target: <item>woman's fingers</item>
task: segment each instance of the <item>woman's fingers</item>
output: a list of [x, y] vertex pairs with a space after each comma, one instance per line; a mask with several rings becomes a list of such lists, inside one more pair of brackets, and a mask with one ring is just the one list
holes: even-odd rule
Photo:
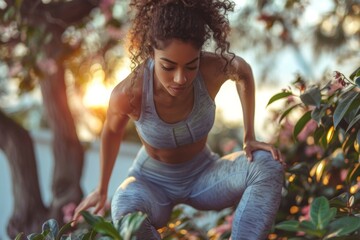
[[252, 153], [251, 146], [245, 145], [243, 149], [245, 152], [247, 158], [250, 163], [252, 160]]
[[255, 142], [250, 142], [245, 145], [244, 150], [249, 161], [252, 161], [252, 152], [256, 150], [260, 150], [260, 149], [268, 151], [272, 154], [273, 158], [278, 161], [284, 166], [286, 166], [286, 164], [282, 157], [281, 151], [273, 146], [267, 143], [254, 141]]
[[76, 206], [75, 212], [73, 218], [73, 222], [71, 224], [72, 227], [74, 227], [78, 221], [80, 217], [80, 212], [87, 207], [85, 207], [85, 201], [82, 201], [78, 206], [77, 208]]
[[100, 211], [101, 210], [103, 209], [105, 204], [105, 200], [100, 200], [96, 205], [94, 210], [94, 214], [98, 214]]
[[274, 159], [278, 161], [284, 166], [286, 166], [286, 165], [285, 161], [284, 161], [280, 150], [274, 147], [273, 146], [271, 152], [272, 154]]
[[81, 216], [81, 211], [85, 210], [93, 206], [94, 204], [93, 202], [88, 199], [84, 199], [78, 206], [75, 210], [75, 213], [73, 217], [73, 223], [70, 225], [75, 226]]
[[105, 204], [106, 200], [106, 196], [104, 196], [100, 195], [97, 191], [95, 191], [92, 193], [86, 198], [76, 207], [75, 212], [73, 218], [72, 226], [75, 226], [81, 216], [81, 211], [87, 210], [88, 209], [92, 207], [94, 207], [94, 209], [93, 213], [96, 214], [100, 212], [100, 210], [102, 210]]

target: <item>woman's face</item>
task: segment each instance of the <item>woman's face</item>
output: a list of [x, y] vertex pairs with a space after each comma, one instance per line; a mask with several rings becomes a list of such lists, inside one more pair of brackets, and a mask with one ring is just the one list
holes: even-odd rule
[[200, 54], [200, 49], [196, 48], [193, 44], [176, 39], [172, 39], [167, 46], [163, 49], [154, 49], [155, 72], [154, 75], [156, 82], [156, 86], [164, 90], [172, 96], [176, 97], [187, 93], [192, 90], [192, 84], [197, 74], [199, 68]]

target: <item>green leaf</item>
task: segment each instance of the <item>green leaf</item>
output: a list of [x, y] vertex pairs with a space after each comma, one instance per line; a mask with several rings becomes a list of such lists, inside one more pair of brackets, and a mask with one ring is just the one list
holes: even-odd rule
[[300, 229], [299, 228], [300, 223], [298, 221], [294, 220], [289, 220], [287, 221], [281, 222], [274, 227], [281, 230], [296, 232]]
[[355, 92], [349, 92], [346, 97], [340, 100], [334, 112], [333, 119], [334, 123], [334, 127], [336, 128], [347, 112], [352, 103], [359, 95], [359, 93]]
[[288, 172], [294, 174], [306, 176], [309, 176], [309, 169], [308, 164], [304, 162], [299, 162], [301, 163], [297, 163], [290, 167], [287, 171]]
[[291, 112], [294, 108], [302, 104], [296, 104], [292, 106], [285, 110], [282, 114], [279, 119], [279, 123]]
[[356, 85], [359, 87], [360, 87], [360, 77], [357, 77], [355, 80]]
[[355, 134], [348, 134], [350, 135], [346, 136], [346, 138], [343, 144], [342, 143], [342, 147], [344, 150], [345, 152], [346, 150], [347, 152], [348, 148], [352, 147], [357, 137]]
[[356, 181], [358, 176], [360, 176], [360, 163], [356, 163], [353, 167], [353, 170], [349, 169], [349, 171], [346, 178], [346, 182], [348, 185], [352, 185], [352, 183]]
[[338, 208], [343, 208], [347, 206], [347, 202], [349, 197], [349, 193], [345, 192], [333, 198], [329, 201], [330, 206]]
[[15, 0], [15, 5], [17, 9], [20, 9], [22, 4], [22, 0]]
[[350, 79], [354, 80], [356, 78], [354, 77], [360, 76], [360, 67], [359, 67], [350, 75]]
[[333, 216], [333, 210], [330, 210], [328, 201], [325, 197], [321, 196], [322, 197], [315, 198], [311, 205], [310, 211], [310, 215], [312, 222], [316, 225], [317, 229], [322, 230], [326, 228], [329, 222]]
[[101, 234], [105, 235], [109, 235], [110, 236], [114, 239], [120, 240], [121, 238], [118, 232], [110, 222], [102, 221], [98, 221], [100, 222], [95, 223], [95, 225], [93, 226], [95, 230], [96, 231]]
[[345, 235], [353, 232], [360, 228], [360, 219], [359, 217], [347, 216], [338, 219], [334, 221], [329, 225], [330, 231], [329, 235], [336, 236], [343, 236]]
[[324, 127], [320, 126], [318, 127], [317, 127], [313, 134], [315, 144], [318, 144], [320, 140], [324, 135], [325, 131]]
[[65, 232], [71, 228], [71, 223], [73, 222], [70, 222], [61, 227], [61, 229], [59, 231], [58, 235], [56, 236], [56, 240], [60, 240], [62, 236], [63, 236]]
[[356, 85], [351, 85], [353, 84], [349, 85], [346, 87], [342, 89], [341, 88], [341, 93], [338, 98], [341, 99], [345, 96], [346, 96], [356, 88]]
[[46, 237], [42, 234], [33, 233], [29, 235], [28, 234], [27, 239], [30, 240], [45, 240]]
[[321, 106], [323, 107], [315, 108], [314, 108], [311, 114], [312, 119], [313, 119], [318, 123], [320, 123], [322, 118], [325, 114], [328, 106]]
[[103, 218], [99, 216], [93, 215], [86, 211], [82, 211], [80, 212], [81, 214], [84, 218], [86, 222], [92, 226], [93, 226], [97, 223], [101, 221], [105, 221], [104, 220]]
[[346, 130], [347, 133], [360, 119], [360, 114], [358, 115], [354, 118], [353, 119], [350, 123], [347, 129]]
[[359, 240], [359, 237], [354, 235], [347, 236], [335, 237], [328, 237], [331, 235], [327, 235], [324, 239], [324, 240], [328, 239], [335, 240]]
[[15, 240], [21, 240], [23, 235], [25, 234], [22, 232], [20, 233], [16, 236]]
[[301, 229], [302, 230], [308, 229], [309, 230], [317, 230], [316, 226], [312, 221], [304, 220], [305, 221], [301, 221], [299, 226]]
[[330, 222], [334, 219], [337, 213], [337, 209], [335, 207], [331, 207], [333, 208], [330, 208], [329, 214], [323, 218], [325, 219], [321, 220], [323, 221], [324, 226], [328, 226]]
[[48, 231], [49, 234], [52, 239], [55, 239], [58, 234], [59, 230], [58, 224], [56, 220], [54, 219], [48, 219], [42, 226], [42, 230], [43, 232]]
[[322, 237], [325, 233], [325, 231], [320, 229], [317, 229], [316, 225], [313, 222], [305, 220], [303, 221], [301, 221], [299, 227], [298, 231], [302, 231], [309, 235], [320, 237]]
[[276, 94], [272, 97], [271, 98], [268, 103], [267, 106], [268, 106], [274, 102], [283, 98], [293, 95], [292, 92], [285, 91], [277, 94]]
[[300, 98], [305, 105], [311, 106], [315, 106], [318, 108], [320, 107], [321, 101], [321, 93], [319, 88], [318, 87], [314, 87], [310, 89], [309, 89], [302, 94], [301, 93]]
[[298, 135], [304, 127], [309, 121], [311, 118], [311, 111], [309, 111], [305, 113], [298, 121], [294, 127], [294, 131], [293, 134], [295, 139], [296, 139]]
[[15, 7], [11, 6], [6, 10], [6, 11], [3, 17], [4, 22], [6, 22], [13, 18], [15, 16], [16, 12], [16, 11]]
[[133, 214], [133, 216], [131, 217], [130, 226], [130, 230], [131, 228], [133, 232], [136, 232], [140, 227], [145, 219], [146, 219], [147, 215], [140, 212], [136, 213], [138, 214]]
[[91, 231], [87, 233], [83, 236], [81, 240], [91, 240], [95, 239], [96, 235], [96, 231], [93, 230], [95, 229], [91, 229]]
[[147, 215], [141, 212], [133, 212], [135, 213], [131, 213], [124, 216], [117, 222], [117, 228], [120, 233], [121, 236], [126, 240], [130, 240], [131, 235], [134, 233], [136, 233], [139, 228], [145, 219], [146, 219]]

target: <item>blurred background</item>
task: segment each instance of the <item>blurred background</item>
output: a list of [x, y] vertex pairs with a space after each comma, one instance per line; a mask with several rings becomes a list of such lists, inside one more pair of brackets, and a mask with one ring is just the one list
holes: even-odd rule
[[[63, 206], [77, 201], [96, 187], [99, 173], [98, 142], [112, 88], [131, 72], [130, 63], [124, 43], [129, 24], [128, 0], [0, 0], [0, 207], [0, 239], [9, 239], [7, 231], [13, 236], [20, 231], [31, 231], [49, 216], [61, 219], [64, 215]], [[266, 107], [272, 96], [300, 78], [305, 79], [307, 83], [331, 81], [334, 71], [339, 71], [349, 76], [360, 64], [360, 2], [356, 0], [256, 0], [236, 0], [235, 11], [228, 16], [233, 30], [230, 37], [231, 50], [246, 60], [252, 67], [256, 82], [256, 133], [259, 139], [272, 142], [279, 123], [273, 120], [270, 114], [277, 105]], [[208, 141], [214, 150], [222, 154], [242, 149], [242, 112], [234, 83], [228, 80], [216, 98], [217, 119]], [[140, 144], [134, 126], [130, 121], [109, 188], [109, 199], [123, 178]], [[211, 42], [207, 46], [211, 51]]]

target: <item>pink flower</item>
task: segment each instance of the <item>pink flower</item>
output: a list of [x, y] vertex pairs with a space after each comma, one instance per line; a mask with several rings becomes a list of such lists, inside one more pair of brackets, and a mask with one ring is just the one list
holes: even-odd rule
[[314, 145], [310, 145], [312, 146], [306, 146], [305, 151], [305, 155], [309, 157], [310, 157], [316, 154], [321, 153], [321, 155], [323, 151], [321, 147]]
[[335, 71], [334, 74], [334, 79], [344, 87], [345, 86], [349, 84], [345, 81], [345, 78], [343, 74], [337, 71]]
[[209, 233], [210, 235], [221, 236], [223, 233], [231, 231], [232, 224], [234, 216], [233, 217], [233, 213], [232, 215], [226, 216], [225, 219], [224, 223], [210, 230]]
[[233, 151], [237, 146], [237, 142], [233, 139], [225, 139], [227, 140], [223, 140], [225, 141], [223, 142], [221, 147], [224, 153], [229, 153]]
[[328, 95], [331, 95], [336, 91], [343, 88], [344, 86], [338, 81], [334, 81], [336, 82], [333, 82], [330, 86], [328, 90]]
[[348, 174], [348, 172], [350, 170], [346, 169], [342, 169], [340, 173], [340, 177], [341, 181], [345, 181], [346, 178]]
[[300, 133], [299, 133], [297, 137], [299, 141], [305, 141], [309, 135], [313, 133], [315, 130], [317, 126], [317, 122], [315, 120], [311, 119], [305, 126]]
[[309, 205], [302, 207], [301, 211], [302, 215], [302, 216], [299, 217], [299, 220], [302, 221], [306, 220], [310, 220], [310, 205]]
[[75, 203], [71, 202], [72, 203], [68, 203], [68, 204], [63, 206], [62, 209], [63, 217], [63, 221], [66, 223], [71, 221], [76, 207], [77, 205]]
[[114, 4], [114, 0], [102, 0], [100, 3], [100, 8], [105, 17], [107, 21], [111, 19], [112, 17], [112, 10], [111, 8]]
[[12, 65], [9, 71], [9, 75], [10, 77], [14, 77], [19, 73], [20, 73], [23, 68], [23, 66], [18, 62], [16, 62], [16, 63]]
[[279, 133], [279, 143], [281, 144], [288, 145], [286, 144], [292, 141], [292, 137], [294, 125], [286, 118], [281, 130]]
[[124, 31], [120, 30], [121, 29], [116, 27], [110, 26], [109, 25], [106, 29], [109, 36], [114, 39], [118, 40], [124, 38], [125, 36], [125, 35]]

